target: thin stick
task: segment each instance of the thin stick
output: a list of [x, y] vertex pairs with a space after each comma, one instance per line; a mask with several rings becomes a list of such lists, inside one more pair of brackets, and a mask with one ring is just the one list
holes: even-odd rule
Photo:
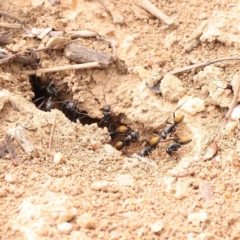
[[25, 26], [29, 29], [30, 29], [26, 23], [25, 20], [23, 20], [8, 13], [3, 11], [0, 11], [0, 15], [2, 15], [2, 16], [10, 18], [15, 20]]
[[218, 133], [214, 141], [214, 143], [218, 143], [221, 137], [222, 131], [225, 127], [227, 123], [228, 123], [232, 113], [237, 104], [239, 95], [240, 87], [240, 76], [239, 74], [237, 81], [234, 91], [234, 95], [228, 111], [224, 119], [223, 120], [222, 124]]
[[21, 24], [9, 23], [0, 22], [0, 27], [14, 29], [20, 29], [21, 28]]
[[165, 14], [159, 9], [155, 6], [148, 0], [136, 0], [135, 3], [139, 6], [143, 8], [159, 19], [163, 22], [168, 25], [172, 25], [177, 24], [176, 21]]
[[51, 134], [50, 132], [49, 146], [49, 153], [51, 153], [52, 143], [53, 135], [55, 127], [56, 121], [57, 112], [55, 112], [54, 120], [52, 125]]
[[48, 68], [33, 70], [27, 70], [22, 72], [23, 74], [28, 75], [34, 75], [41, 76], [41, 74], [45, 73], [54, 72], [70, 70], [74, 70], [85, 69], [89, 68], [100, 67], [100, 64], [97, 62], [89, 62], [91, 63], [78, 64], [72, 65], [68, 65], [56, 67]]
[[98, 0], [103, 6], [111, 15], [114, 23], [123, 24], [125, 21], [124, 17], [121, 15], [120, 11], [116, 8], [115, 7], [113, 3], [112, 4], [110, 0]]
[[218, 59], [208, 60], [204, 62], [195, 64], [181, 68], [176, 69], [172, 71], [166, 73], [166, 74], [170, 74], [173, 75], [179, 73], [185, 72], [195, 68], [207, 66], [214, 63], [219, 62], [233, 60], [240, 60], [240, 56], [236, 56], [232, 57], [227, 57]]

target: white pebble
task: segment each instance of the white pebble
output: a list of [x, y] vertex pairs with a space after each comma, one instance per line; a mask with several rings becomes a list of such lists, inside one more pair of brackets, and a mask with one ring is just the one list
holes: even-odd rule
[[92, 214], [86, 213], [84, 214], [83, 214], [77, 218], [77, 223], [78, 227], [84, 228], [91, 229], [95, 228], [96, 224], [95, 219], [90, 215]]
[[13, 175], [9, 173], [7, 175], [6, 173], [5, 180], [5, 181], [13, 184], [14, 183], [17, 181], [17, 178]]
[[180, 100], [179, 99], [178, 105], [179, 107], [182, 103], [181, 109], [183, 109], [183, 110], [191, 115], [195, 115], [195, 114], [204, 110], [205, 110], [205, 101], [199, 98], [194, 98], [190, 96], [186, 97], [185, 97]]
[[151, 230], [155, 233], [157, 233], [161, 231], [164, 227], [164, 223], [160, 220], [159, 220], [154, 223], [150, 225]]
[[54, 154], [53, 160], [54, 164], [59, 164], [62, 160], [62, 153], [58, 152]]
[[60, 224], [57, 226], [57, 228], [61, 233], [65, 234], [69, 234], [72, 230], [73, 229], [72, 224], [67, 222], [64, 222]]
[[240, 119], [240, 105], [239, 105], [235, 107], [232, 113], [231, 118], [232, 120], [236, 120]]
[[198, 226], [200, 225], [200, 222], [206, 222], [208, 219], [207, 213], [203, 211], [199, 211], [201, 212], [194, 213], [190, 213], [188, 216], [188, 221], [192, 223], [193, 225]]
[[174, 101], [178, 100], [186, 93], [186, 89], [183, 86], [183, 85], [182, 81], [173, 75], [168, 74], [167, 73], [161, 81], [160, 88], [160, 89], [162, 93], [163, 97], [169, 99], [170, 101]]
[[122, 153], [118, 151], [109, 144], [104, 144], [104, 148], [103, 146], [105, 153], [106, 153], [108, 157], [114, 156], [117, 155], [115, 156], [120, 156], [121, 154]]
[[132, 175], [128, 174], [118, 174], [115, 179], [116, 182], [121, 186], [130, 186], [134, 185], [135, 180], [134, 179]]
[[203, 12], [198, 16], [199, 20], [204, 20], [208, 18], [208, 16], [206, 12]]
[[140, 80], [144, 80], [147, 76], [148, 71], [142, 66], [136, 66], [133, 68], [133, 72], [138, 74], [138, 76], [142, 79]]
[[1, 111], [5, 103], [9, 100], [10, 96], [10, 92], [8, 90], [4, 89], [0, 91], [0, 109]]
[[73, 219], [77, 214], [77, 210], [74, 208], [75, 209], [66, 210], [64, 213], [64, 211], [60, 213], [59, 212], [58, 224], [65, 222], [67, 222]]

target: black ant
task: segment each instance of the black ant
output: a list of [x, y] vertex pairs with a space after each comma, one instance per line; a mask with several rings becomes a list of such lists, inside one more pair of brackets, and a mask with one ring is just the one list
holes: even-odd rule
[[65, 111], [64, 112], [67, 117], [71, 120], [73, 121], [76, 120], [78, 115], [83, 115], [83, 117], [89, 117], [87, 113], [83, 113], [78, 111], [77, 108], [77, 103], [74, 101], [70, 100], [66, 100], [64, 101], [54, 102], [57, 103], [62, 103], [62, 109], [63, 107]]
[[158, 135], [156, 135], [153, 137], [148, 141], [144, 140], [147, 142], [148, 146], [148, 147], [145, 148], [138, 153], [138, 155], [142, 157], [145, 156], [149, 156], [152, 152], [153, 151], [156, 149], [161, 139], [162, 138]]
[[51, 83], [46, 86], [41, 87], [44, 88], [46, 87], [46, 91], [48, 96], [51, 97], [57, 97], [58, 93], [54, 84]]
[[185, 145], [191, 142], [193, 140], [188, 137], [179, 137], [181, 138], [176, 138], [172, 140], [176, 143], [170, 143], [167, 148], [166, 151], [171, 157], [175, 151], [176, 153], [180, 147], [181, 148], [182, 145]]
[[126, 149], [126, 146], [130, 146], [131, 142], [133, 142], [137, 140], [139, 140], [139, 136], [138, 132], [131, 130], [130, 131], [126, 136], [124, 139], [124, 140], [119, 141], [115, 144], [115, 148], [120, 151], [121, 150], [124, 148], [125, 148], [125, 152], [129, 158], [129, 155]]
[[111, 106], [112, 106], [116, 103], [110, 105], [106, 105], [105, 107], [100, 110], [102, 110], [103, 116], [98, 124], [99, 125], [101, 125], [103, 123], [108, 123], [112, 120], [112, 116], [110, 110], [111, 112]]
[[109, 132], [109, 134], [111, 138], [112, 142], [113, 141], [119, 136], [123, 135], [127, 136], [124, 141], [140, 140], [139, 139], [139, 133], [135, 131], [130, 129], [129, 127], [122, 125], [118, 127], [117, 127], [115, 131], [116, 132]]
[[161, 137], [164, 139], [166, 139], [167, 135], [170, 134], [170, 137], [176, 130], [176, 126], [182, 122], [184, 118], [184, 115], [180, 114], [176, 116], [175, 117], [175, 112], [186, 102], [182, 103], [178, 108], [177, 107], [173, 113], [173, 123], [169, 122], [167, 118], [166, 123], [171, 125], [171, 126], [164, 128], [161, 134]]
[[105, 96], [105, 92], [103, 87], [104, 99], [106, 105], [101, 109], [99, 110], [102, 110], [103, 117], [101, 118], [99, 123], [97, 124], [100, 125], [103, 123], [109, 123], [109, 129], [110, 129], [112, 117], [111, 111], [111, 107], [117, 103], [110, 104], [112, 105], [106, 104]]
[[129, 146], [130, 144], [130, 142], [128, 141], [119, 141], [115, 144], [115, 148], [120, 151], [124, 148], [125, 152], [128, 157], [130, 156], [128, 152], [127, 151], [126, 146]]
[[151, 147], [147, 147], [145, 148], [138, 153], [138, 154], [140, 157], [149, 156], [152, 152], [153, 151], [156, 149]]
[[43, 99], [43, 100], [39, 106], [38, 107], [40, 110], [42, 107], [42, 110], [47, 111], [49, 111], [54, 108], [55, 102], [52, 101], [52, 97], [49, 97], [46, 101], [46, 98], [45, 97], [41, 97], [33, 101], [35, 103], [40, 100]]

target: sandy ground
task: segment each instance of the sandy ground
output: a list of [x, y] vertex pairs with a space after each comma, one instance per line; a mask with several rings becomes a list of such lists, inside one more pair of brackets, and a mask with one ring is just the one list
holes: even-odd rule
[[[125, 73], [114, 63], [104, 68], [80, 70], [71, 70], [47, 74], [48, 79], [53, 82], [60, 94], [61, 100], [73, 100], [77, 103], [78, 111], [86, 111], [93, 119], [91, 124], [84, 120], [72, 122], [63, 114], [61, 107], [47, 112], [37, 108], [32, 101], [34, 94], [29, 77], [23, 72], [31, 67], [12, 62], [0, 65], [0, 106], [1, 112], [0, 143], [0, 239], [178, 239], [199, 240], [222, 239], [240, 239], [240, 210], [238, 202], [240, 198], [240, 174], [239, 115], [237, 110], [223, 131], [218, 154], [212, 160], [204, 161], [204, 156], [219, 129], [233, 97], [233, 91], [227, 85], [234, 87], [239, 71], [240, 61], [226, 61], [174, 75], [164, 75], [172, 70], [208, 60], [238, 55], [240, 46], [239, 15], [240, 3], [236, 1], [151, 1], [155, 6], [163, 11], [174, 24], [168, 25], [131, 1], [107, 1], [108, 11], [101, 5], [100, 1], [62, 1], [54, 6], [45, 0], [20, 1], [13, 0], [0, 2], [0, 9], [24, 20], [32, 28], [42, 29], [50, 27], [57, 31], [62, 31], [64, 37], [69, 37], [71, 31], [88, 30], [116, 43], [116, 56], [125, 63]], [[107, 127], [99, 128], [96, 122], [104, 116], [101, 110], [106, 104], [113, 104], [111, 112], [115, 126], [125, 125], [139, 133], [141, 140], [150, 138], [155, 134], [159, 135], [166, 126], [166, 119], [172, 122], [172, 113], [181, 103], [186, 101], [175, 114], [184, 114], [184, 124], [177, 126], [177, 135], [191, 138], [192, 142], [181, 147], [175, 156], [169, 156], [165, 151], [170, 142], [161, 142], [148, 158], [139, 158], [136, 154], [146, 147], [142, 141], [133, 143], [127, 148], [131, 158], [123, 152], [116, 150], [109, 136]], [[23, 29], [15, 29], [12, 42], [1, 48], [10, 53], [24, 52], [28, 48], [44, 48], [50, 39], [48, 35], [41, 39], [28, 36]], [[49, 50], [40, 52], [41, 62], [40, 68], [68, 65], [72, 63], [64, 55], [63, 50]], [[81, 38], [80, 45], [109, 54], [114, 54], [113, 49], [107, 44], [94, 38]], [[13, 147], [18, 166], [13, 166], [12, 153], [2, 151], [8, 138]], [[27, 149], [17, 141], [16, 131], [26, 134]], [[160, 80], [161, 94], [154, 94], [146, 85], [152, 86]], [[9, 23], [18, 23], [11, 19], [2, 17], [0, 22]], [[0, 26], [0, 33], [9, 30]]]

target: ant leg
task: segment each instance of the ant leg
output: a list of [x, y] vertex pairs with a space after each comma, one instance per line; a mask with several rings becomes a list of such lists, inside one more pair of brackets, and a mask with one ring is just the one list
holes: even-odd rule
[[173, 138], [177, 140], [181, 138], [176, 134], [174, 132], [171, 134], [173, 134], [175, 138]]
[[105, 118], [104, 116], [102, 119], [99, 123], [99, 125], [103, 123], [103, 122], [107, 122], [111, 117], [111, 115]]
[[124, 149], [124, 150], [126, 154], [129, 158], [132, 158], [128, 152], [125, 146]]
[[34, 103], [44, 98], [43, 96], [39, 98], [34, 100], [33, 103]]
[[110, 121], [108, 129], [110, 129], [112, 124], [112, 121]]
[[172, 123], [168, 121], [169, 117], [165, 122], [167, 124], [173, 125], [172, 124]]
[[42, 102], [38, 107], [39, 109], [44, 105], [42, 104], [46, 104], [49, 99], [47, 101], [43, 100]]

